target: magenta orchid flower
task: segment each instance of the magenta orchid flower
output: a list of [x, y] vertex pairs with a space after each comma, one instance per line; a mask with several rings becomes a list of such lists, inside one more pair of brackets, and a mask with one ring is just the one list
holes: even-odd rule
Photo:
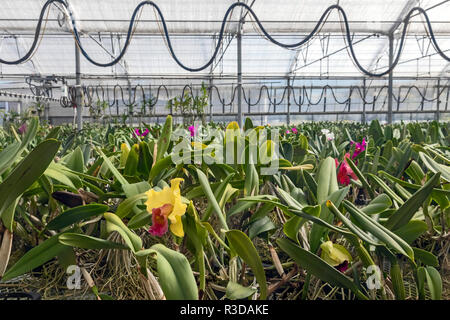
[[288, 130], [290, 129], [286, 130], [286, 134], [290, 134], [290, 130]]
[[356, 158], [361, 152], [365, 151], [367, 143], [366, 142], [364, 137], [361, 143], [358, 142], [354, 143], [352, 140], [351, 145], [355, 144], [355, 151], [354, 152], [352, 156], [352, 159]]
[[[350, 167], [347, 162], [347, 158], [350, 158], [350, 154], [346, 153], [344, 157], [344, 160], [341, 162], [337, 176], [338, 181], [341, 185], [345, 185], [346, 186], [350, 184], [350, 179], [357, 180], [358, 180], [357, 176], [356, 175]], [[337, 159], [335, 159], [337, 166], [338, 162]]]
[[292, 133], [297, 134], [298, 132], [298, 130], [294, 127], [291, 129]]
[[345, 260], [345, 261], [337, 266], [335, 266], [336, 269], [341, 272], [344, 273], [346, 272], [349, 266], [349, 264], [347, 260]]
[[140, 133], [140, 129], [138, 128], [137, 128], [133, 131], [135, 131], [135, 134], [133, 135], [138, 136], [145, 136], [149, 133], [149, 129], [147, 127], [143, 133]]
[[26, 123], [23, 123], [18, 130], [19, 134], [24, 134], [26, 132], [27, 128], [27, 127]]
[[196, 134], [196, 130], [195, 126], [191, 125], [188, 129], [190, 132], [191, 137], [194, 137]]

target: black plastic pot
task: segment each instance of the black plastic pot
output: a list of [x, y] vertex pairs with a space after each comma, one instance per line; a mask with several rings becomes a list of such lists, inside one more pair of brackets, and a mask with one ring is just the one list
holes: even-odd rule
[[8, 293], [0, 293], [0, 300], [4, 300], [2, 301], [9, 300], [41, 300], [41, 298], [40, 294], [33, 292], [12, 292]]

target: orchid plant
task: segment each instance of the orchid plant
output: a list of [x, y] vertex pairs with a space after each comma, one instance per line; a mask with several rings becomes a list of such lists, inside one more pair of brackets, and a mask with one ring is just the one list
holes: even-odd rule
[[[37, 118], [0, 130], [0, 281], [12, 280], [41, 266], [53, 265], [52, 272], [65, 272], [70, 265], [82, 268], [86, 282], [98, 299], [115, 298], [121, 295], [102, 281], [113, 285], [119, 276], [134, 279], [132, 290], [150, 299], [441, 299], [447, 294], [442, 287], [450, 221], [450, 184], [449, 124], [439, 122], [384, 125], [375, 120], [371, 124], [322, 122], [299, 123], [294, 126], [254, 126], [251, 119], [246, 119], [243, 129], [236, 122], [195, 126], [191, 122], [174, 126], [170, 115], [163, 125], [144, 124], [145, 132], [116, 123], [105, 128], [87, 124], [82, 132], [74, 133], [70, 126], [40, 126]], [[211, 161], [228, 143], [235, 152], [228, 164]], [[277, 172], [265, 174], [266, 160], [277, 160]], [[30, 250], [23, 252], [13, 247], [23, 242]], [[255, 138], [265, 135], [267, 141], [255, 145]], [[103, 279], [104, 270], [110, 270], [111, 279]], [[182, 137], [183, 131], [187, 142], [181, 146]], [[173, 162], [175, 155], [185, 162]], [[251, 155], [253, 146], [257, 152]]]

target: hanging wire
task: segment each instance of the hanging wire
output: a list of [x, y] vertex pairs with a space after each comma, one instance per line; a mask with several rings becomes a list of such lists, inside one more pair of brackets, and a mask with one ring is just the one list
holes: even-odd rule
[[[181, 62], [175, 53], [173, 48], [165, 19], [159, 7], [152, 1], [143, 1], [138, 4], [134, 10], [130, 20], [126, 40], [124, 46], [116, 58], [109, 62], [105, 63], [100, 63], [91, 58], [82, 45], [80, 39], [80, 34], [77, 28], [73, 15], [70, 15], [71, 19], [71, 24], [74, 38], [81, 52], [86, 59], [93, 64], [100, 67], [109, 67], [118, 63], [124, 56], [134, 34], [135, 29], [135, 25], [139, 20], [141, 9], [146, 5], [153, 7], [160, 19], [156, 20], [162, 24], [163, 34], [170, 54], [177, 64], [182, 68], [191, 72], [196, 72], [204, 70], [213, 63], [218, 53], [223, 40], [226, 22], [228, 17], [234, 8], [240, 6], [246, 9], [250, 15], [255, 21], [265, 38], [276, 45], [288, 49], [297, 48], [305, 44], [319, 32], [322, 25], [328, 17], [331, 11], [337, 10], [343, 21], [345, 32], [345, 36], [350, 56], [352, 60], [360, 71], [366, 75], [372, 77], [380, 77], [386, 75], [394, 69], [399, 61], [404, 45], [408, 27], [413, 14], [421, 14], [425, 20], [427, 33], [434, 48], [439, 55], [445, 60], [450, 62], [450, 57], [445, 54], [439, 46], [436, 39], [428, 16], [425, 10], [420, 7], [415, 7], [411, 9], [403, 21], [403, 28], [399, 44], [399, 48], [392, 63], [387, 68], [385, 71], [378, 73], [371, 72], [362, 66], [355, 54], [348, 19], [344, 9], [338, 4], [329, 6], [324, 12], [311, 32], [298, 42], [287, 44], [278, 41], [267, 32], [250, 6], [242, 2], [236, 2], [230, 5], [226, 12], [222, 21], [217, 43], [211, 58], [203, 65], [199, 67], [188, 67]], [[16, 60], [10, 60], [0, 59], [0, 63], [13, 65], [23, 63], [32, 55], [38, 44], [45, 12], [50, 5], [54, 3], [58, 3], [68, 11], [70, 10], [68, 5], [65, 0], [48, 0], [43, 7], [36, 27], [34, 40], [28, 52], [22, 57]]]

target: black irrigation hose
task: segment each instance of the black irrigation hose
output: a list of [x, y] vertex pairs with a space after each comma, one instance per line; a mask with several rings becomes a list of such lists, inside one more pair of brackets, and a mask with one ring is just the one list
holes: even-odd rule
[[[377, 88], [366, 88], [364, 95], [364, 90], [359, 86], [350, 86], [347, 88], [334, 88], [330, 85], [326, 85], [318, 88], [308, 87], [304, 85], [300, 87], [286, 86], [282, 88], [283, 92], [280, 99], [276, 100], [277, 94], [270, 93], [270, 89], [266, 85], [262, 85], [259, 89], [258, 97], [255, 101], [251, 102], [250, 97], [246, 95], [246, 90], [242, 88], [244, 102], [250, 107], [260, 104], [262, 98], [266, 95], [270, 105], [276, 106], [286, 102], [287, 92], [290, 91], [293, 104], [301, 108], [304, 105], [313, 106], [317, 105], [323, 101], [328, 91], [336, 104], [345, 105], [349, 104], [355, 91], [362, 102], [368, 105], [374, 105], [379, 99], [383, 92], [389, 88], [385, 85]], [[140, 102], [144, 101], [143, 108], [144, 114], [146, 113], [147, 97], [151, 99], [148, 105], [151, 111], [161, 98], [164, 91], [166, 101], [170, 99], [169, 89], [164, 85], [159, 85], [156, 90], [156, 95], [152, 95], [152, 88], [149, 84], [147, 93], [142, 85], [128, 86], [123, 87], [119, 84], [114, 85], [113, 90], [113, 99], [110, 101], [110, 85], [103, 86], [99, 84], [95, 86], [86, 86], [81, 89], [84, 94], [84, 106], [93, 108], [93, 100], [105, 102], [105, 90], [106, 92], [107, 102], [109, 107], [115, 106], [120, 99], [124, 105], [129, 107], [136, 104], [137, 98], [139, 91], [141, 97]], [[412, 85], [408, 87], [399, 87], [407, 90], [403, 97], [399, 92], [398, 96], [393, 93], [393, 100], [399, 104], [405, 102], [410, 95], [415, 90], [423, 102], [434, 102], [439, 98], [445, 90], [450, 90], [450, 86], [443, 86], [434, 98], [427, 98], [417, 85]], [[212, 97], [214, 89], [219, 102], [223, 107], [230, 106], [235, 102], [237, 87], [232, 88], [230, 94], [230, 100], [227, 102], [216, 85], [206, 87], [206, 89]], [[61, 107], [73, 107], [75, 105], [76, 92], [74, 87], [69, 87], [69, 97], [60, 99]], [[181, 90], [181, 96], [183, 100], [186, 94], [192, 98], [195, 98], [194, 91], [194, 87], [190, 85], [185, 85]], [[345, 100], [339, 100], [336, 94], [336, 90], [348, 90]], [[312, 90], [321, 90], [319, 97], [315, 102], [312, 98]], [[369, 90], [373, 91], [371, 100], [366, 99]], [[127, 99], [123, 91], [128, 91], [132, 95], [129, 94]], [[296, 98], [296, 90], [298, 93], [298, 98]]]
[[[440, 48], [435, 38], [429, 18], [425, 10], [420, 7], [415, 7], [410, 10], [403, 22], [403, 29], [398, 50], [392, 64], [384, 71], [380, 73], [374, 73], [369, 71], [362, 66], [356, 56], [353, 46], [350, 29], [346, 13], [342, 7], [338, 5], [330, 5], [324, 12], [311, 32], [300, 41], [295, 43], [289, 44], [282, 43], [273, 38], [265, 29], [254, 12], [247, 4], [240, 2], [233, 3], [227, 10], [224, 16], [220, 30], [217, 43], [213, 54], [207, 63], [197, 68], [192, 68], [185, 65], [179, 60], [174, 51], [168, 31], [166, 22], [160, 9], [153, 1], [143, 1], [138, 4], [134, 10], [130, 21], [126, 39], [124, 46], [117, 57], [109, 63], [100, 63], [91, 58], [82, 45], [73, 15], [71, 21], [76, 42], [81, 52], [86, 59], [93, 64], [100, 67], [108, 67], [116, 64], [123, 58], [130, 43], [133, 33], [133, 28], [135, 24], [136, 16], [141, 8], [146, 5], [153, 7], [159, 15], [170, 54], [177, 64], [182, 68], [191, 72], [196, 72], [204, 70], [213, 63], [218, 53], [220, 47], [223, 40], [226, 22], [230, 14], [234, 8], [240, 6], [246, 9], [256, 22], [264, 36], [271, 42], [281, 47], [290, 49], [298, 47], [306, 43], [320, 30], [320, 26], [324, 23], [328, 15], [332, 10], [336, 10], [341, 14], [345, 28], [345, 35], [350, 53], [351, 57], [359, 70], [366, 75], [372, 77], [380, 77], [386, 75], [395, 68], [399, 61], [404, 44], [409, 22], [413, 15], [416, 11], [424, 16], [428, 32], [427, 32], [436, 51], [443, 59], [450, 62], [450, 57], [446, 55]], [[0, 58], [0, 63], [9, 64], [19, 64], [27, 60], [33, 53], [37, 46], [45, 11], [53, 3], [59, 3], [69, 11], [70, 9], [64, 0], [48, 0], [43, 6], [35, 32], [34, 42], [28, 52], [22, 57], [13, 61], [8, 61]]]

